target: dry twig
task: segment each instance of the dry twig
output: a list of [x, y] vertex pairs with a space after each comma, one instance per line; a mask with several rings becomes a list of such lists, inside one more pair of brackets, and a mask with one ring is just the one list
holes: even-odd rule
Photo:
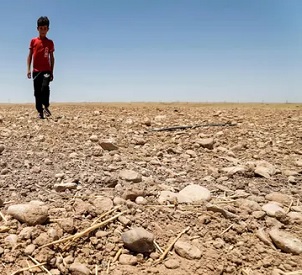
[[[39, 267], [42, 271], [44, 271], [48, 274], [52, 275], [52, 273], [46, 268], [42, 265]], [[40, 264], [37, 260], [30, 256], [28, 256], [32, 261], [32, 262], [36, 264]]]
[[115, 256], [112, 261], [112, 263], [116, 262], [121, 254], [123, 250], [121, 247], [117, 252]]
[[178, 235], [171, 243], [160, 257], [156, 262], [157, 263], [158, 263], [165, 259], [166, 256], [170, 251], [173, 247], [174, 245], [181, 236], [187, 232], [190, 229], [189, 225], [188, 227], [183, 230], [183, 231], [178, 234]]
[[36, 265], [35, 265], [27, 267], [28, 268], [23, 268], [16, 271], [11, 274], [11, 275], [15, 275], [25, 271], [31, 270], [33, 268], [42, 266], [46, 264], [47, 263], [41, 263]]
[[155, 240], [153, 242], [155, 247], [156, 247], [158, 251], [162, 254], [165, 253], [163, 251]]
[[5, 223], [7, 223], [7, 219], [5, 217], [0, 210], [0, 216]]
[[290, 204], [286, 212], [287, 215], [289, 213], [294, 202], [294, 200], [291, 200]]
[[123, 214], [127, 212], [128, 211], [124, 211], [120, 213], [100, 223], [94, 225], [88, 228], [81, 232], [75, 234], [71, 236], [49, 243], [45, 245], [41, 246], [41, 248], [50, 246], [52, 245], [66, 242], [70, 240], [70, 241], [74, 241], [91, 232], [97, 229], [106, 225], [110, 222], [116, 219]]
[[220, 233], [221, 236], [233, 227], [234, 224], [231, 224], [230, 226], [225, 229], [225, 230]]
[[117, 206], [107, 212], [104, 213], [94, 221], [91, 225], [92, 226], [98, 222], [100, 220], [106, 216], [110, 214], [121, 207], [120, 205]]

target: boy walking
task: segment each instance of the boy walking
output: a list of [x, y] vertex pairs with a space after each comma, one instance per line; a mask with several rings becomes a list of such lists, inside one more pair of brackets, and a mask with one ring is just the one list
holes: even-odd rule
[[[49, 84], [53, 79], [54, 61], [55, 63], [54, 54], [54, 42], [46, 37], [49, 27], [50, 23], [48, 17], [40, 17], [37, 21], [37, 29], [39, 33], [39, 36], [31, 40], [29, 50], [29, 54], [27, 60], [27, 76], [29, 79], [33, 77], [34, 86], [35, 106], [38, 112], [38, 116], [40, 119], [44, 119], [43, 110], [46, 116], [50, 116], [49, 105], [50, 91]], [[31, 68], [32, 58], [33, 60], [33, 71], [31, 75]]]

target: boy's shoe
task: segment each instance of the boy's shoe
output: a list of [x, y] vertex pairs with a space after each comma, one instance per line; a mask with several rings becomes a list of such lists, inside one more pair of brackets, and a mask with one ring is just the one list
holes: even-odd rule
[[39, 120], [40, 119], [44, 119], [43, 111], [42, 113], [41, 111], [38, 115]]
[[51, 116], [51, 113], [48, 108], [44, 108], [45, 115], [48, 117]]

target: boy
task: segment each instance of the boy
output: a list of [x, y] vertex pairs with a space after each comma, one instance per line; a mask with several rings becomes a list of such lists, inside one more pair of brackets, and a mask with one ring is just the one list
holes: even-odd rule
[[[52, 115], [48, 108], [49, 106], [49, 99], [50, 95], [49, 82], [53, 80], [54, 60], [54, 42], [46, 37], [49, 27], [50, 23], [48, 17], [40, 17], [37, 21], [37, 29], [39, 33], [39, 37], [33, 38], [30, 43], [29, 54], [27, 60], [27, 76], [29, 79], [33, 76], [34, 87], [35, 105], [37, 110], [39, 114], [38, 116], [40, 119], [44, 119], [43, 110], [46, 116]], [[33, 59], [33, 72], [31, 76], [31, 67], [32, 57]], [[42, 109], [44, 104], [44, 110]]]

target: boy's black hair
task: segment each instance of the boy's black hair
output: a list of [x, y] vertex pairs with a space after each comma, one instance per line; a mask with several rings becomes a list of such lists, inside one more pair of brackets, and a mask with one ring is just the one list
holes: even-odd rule
[[41, 26], [45, 26], [49, 27], [50, 22], [49, 21], [48, 17], [44, 16], [41, 16], [37, 21], [37, 27]]

